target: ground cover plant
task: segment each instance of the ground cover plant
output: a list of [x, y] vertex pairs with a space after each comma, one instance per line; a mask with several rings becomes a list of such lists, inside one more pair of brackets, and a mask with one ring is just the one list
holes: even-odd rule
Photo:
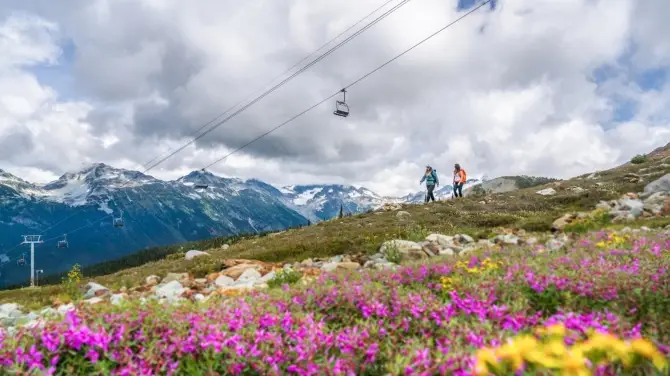
[[604, 375], [617, 374], [644, 375], [667, 375], [670, 350], [670, 277], [670, 234], [599, 231], [585, 234], [569, 249], [553, 252], [531, 246], [505, 248], [495, 246], [460, 257], [443, 257], [424, 264], [411, 264], [394, 271], [376, 271], [324, 273], [311, 282], [290, 274], [282, 275], [269, 290], [253, 291], [232, 297], [217, 297], [199, 304], [163, 305], [133, 301], [120, 305], [86, 305], [67, 314], [65, 319], [10, 333], [0, 328], [0, 374], [113, 375], [158, 374], [181, 375], [450, 375], [527, 374]]

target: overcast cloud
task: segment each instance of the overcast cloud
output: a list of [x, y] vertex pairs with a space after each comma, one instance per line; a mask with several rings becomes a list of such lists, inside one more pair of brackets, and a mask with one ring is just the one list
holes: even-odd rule
[[[219, 175], [257, 178], [273, 184], [345, 183], [365, 186], [381, 194], [398, 195], [417, 190], [423, 166], [430, 163], [447, 179], [452, 165], [459, 162], [472, 176], [521, 174], [566, 177], [613, 166], [670, 141], [670, 4], [667, 0], [498, 0], [495, 9], [483, 8], [350, 89], [347, 98], [352, 113], [347, 119], [333, 116], [334, 99], [210, 169]], [[93, 162], [103, 162], [118, 167], [142, 170], [142, 164], [188, 141], [196, 129], [245, 97], [268, 87], [269, 81], [387, 0], [248, 0], [243, 2], [230, 0], [3, 0], [0, 4], [0, 167], [28, 180], [44, 182]], [[159, 178], [172, 179], [210, 163], [340, 89], [463, 14], [456, 0], [414, 0], [270, 95], [148, 173]]]

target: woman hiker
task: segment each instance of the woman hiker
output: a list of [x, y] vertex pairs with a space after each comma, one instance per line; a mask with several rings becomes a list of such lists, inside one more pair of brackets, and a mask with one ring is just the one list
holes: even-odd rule
[[454, 175], [453, 185], [453, 189], [455, 197], [463, 197], [462, 192], [463, 186], [466, 181], [466, 175], [465, 171], [461, 168], [459, 164], [455, 164]]
[[426, 180], [427, 194], [425, 200], [427, 204], [431, 198], [434, 203], [435, 199], [433, 192], [434, 188], [439, 185], [439, 180], [436, 171], [430, 166], [426, 166], [426, 170], [424, 175], [420, 181], [420, 185]]

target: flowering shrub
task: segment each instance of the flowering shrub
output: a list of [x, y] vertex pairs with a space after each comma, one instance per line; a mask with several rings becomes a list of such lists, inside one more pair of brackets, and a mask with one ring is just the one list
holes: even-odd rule
[[[528, 374], [623, 374], [665, 374], [670, 342], [669, 296], [670, 236], [629, 236], [625, 242], [616, 242], [618, 234], [599, 232], [580, 239], [566, 252], [540, 253], [531, 248], [517, 250], [485, 251], [423, 265], [401, 268], [396, 271], [323, 274], [306, 287], [300, 284], [212, 299], [205, 305], [188, 303], [173, 306], [133, 301], [124, 306], [84, 305], [61, 321], [46, 322], [43, 327], [20, 328], [14, 335], [0, 328], [0, 374], [119, 375], [223, 375], [436, 375], [513, 374], [519, 367]], [[538, 303], [527, 291], [532, 291], [550, 303]], [[614, 239], [615, 248], [601, 247]]]
[[80, 299], [83, 295], [80, 289], [80, 286], [83, 275], [79, 264], [75, 264], [72, 268], [67, 274], [67, 278], [64, 277], [61, 282], [64, 287], [64, 289], [69, 298], [75, 301]]

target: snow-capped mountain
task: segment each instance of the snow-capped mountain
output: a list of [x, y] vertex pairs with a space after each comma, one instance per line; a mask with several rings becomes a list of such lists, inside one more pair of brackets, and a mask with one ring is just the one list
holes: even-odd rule
[[359, 187], [340, 185], [294, 185], [283, 187], [279, 189], [284, 198], [284, 202], [290, 207], [294, 208], [304, 216], [312, 221], [318, 221], [332, 218], [338, 214], [341, 206], [344, 213], [358, 213], [366, 211], [378, 206], [388, 200], [365, 188]]
[[[148, 247], [177, 243], [217, 236], [280, 230], [329, 219], [338, 215], [341, 206], [344, 214], [354, 214], [374, 209], [386, 203], [415, 203], [424, 201], [425, 189], [402, 197], [383, 197], [365, 188], [346, 185], [294, 185], [277, 188], [259, 180], [220, 177], [204, 171], [194, 171], [174, 181], [164, 181], [139, 172], [120, 169], [97, 162], [78, 171], [63, 174], [59, 179], [44, 185], [30, 183], [0, 169], [0, 286], [25, 280], [27, 275], [25, 268], [17, 266], [16, 259], [26, 250], [16, 246], [25, 234], [41, 234], [46, 243], [38, 246], [37, 268], [48, 268], [50, 273], [66, 270], [76, 263], [85, 265], [117, 258]], [[451, 185], [444, 185], [435, 191], [436, 199], [450, 199], [452, 191]], [[64, 233], [68, 233], [69, 249], [56, 249], [56, 242]], [[480, 183], [480, 179], [469, 179], [464, 188], [464, 193]], [[124, 227], [112, 227], [113, 218], [123, 218]], [[491, 190], [501, 190], [496, 186], [491, 186]], [[485, 184], [496, 183], [495, 179]]]
[[[217, 236], [278, 230], [313, 223], [337, 216], [341, 204], [345, 213], [356, 213], [369, 210], [383, 202], [383, 198], [367, 189], [341, 185], [314, 185], [277, 188], [261, 181], [219, 177], [208, 172], [194, 171], [174, 181], [163, 181], [136, 171], [119, 169], [97, 162], [78, 171], [63, 174], [59, 179], [44, 185], [33, 184], [4, 171], [0, 173], [0, 286], [26, 280], [26, 268], [17, 266], [16, 260], [26, 249], [14, 248], [24, 234], [42, 234], [46, 242], [38, 247], [37, 268], [48, 268], [50, 273], [66, 270], [74, 263], [86, 265], [120, 257], [143, 248]], [[69, 249], [57, 249], [56, 242], [63, 233], [68, 233]], [[112, 226], [112, 218], [123, 217], [125, 225], [119, 229]], [[207, 185], [207, 189], [198, 189], [203, 185]]]

